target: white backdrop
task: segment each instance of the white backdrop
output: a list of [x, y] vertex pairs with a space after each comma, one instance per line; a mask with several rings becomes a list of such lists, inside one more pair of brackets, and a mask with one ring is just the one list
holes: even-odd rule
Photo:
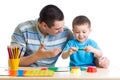
[[[40, 11], [45, 5], [49, 4], [53, 4], [58, 6], [63, 12], [65, 16], [65, 25], [69, 27], [71, 30], [71, 26], [73, 18], [78, 15], [86, 15], [91, 20], [92, 24], [92, 32], [90, 36], [90, 38], [94, 39], [99, 45], [102, 49], [104, 53], [104, 56], [107, 56], [110, 60], [111, 67], [112, 66], [120, 66], [120, 64], [118, 61], [118, 60], [120, 61], [120, 59], [118, 55], [120, 54], [120, 49], [119, 44], [120, 46], [120, 40], [119, 36], [120, 32], [120, 9], [119, 10], [120, 5], [119, 0], [0, 0], [0, 41], [0, 67], [8, 66], [7, 59], [8, 61], [7, 45], [9, 45], [11, 38], [11, 36], [16, 26], [20, 23], [28, 20], [35, 19], [38, 17]], [[62, 60], [61, 57], [60, 57], [56, 65], [57, 66], [67, 66], [69, 60]]]

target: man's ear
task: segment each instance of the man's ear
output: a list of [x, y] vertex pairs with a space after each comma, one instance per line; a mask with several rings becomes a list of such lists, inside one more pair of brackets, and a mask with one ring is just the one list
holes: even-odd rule
[[74, 32], [73, 28], [72, 31], [73, 32]]
[[42, 25], [43, 29], [46, 29], [47, 25], [45, 22], [41, 22], [41, 27]]
[[72, 33], [74, 34], [74, 29], [72, 29]]

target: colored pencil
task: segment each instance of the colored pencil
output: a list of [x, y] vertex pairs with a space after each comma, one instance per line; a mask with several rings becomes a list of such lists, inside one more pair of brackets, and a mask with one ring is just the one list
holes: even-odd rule
[[21, 52], [20, 47], [16, 46], [9, 46], [7, 47], [9, 59], [15, 59], [20, 58]]
[[79, 48], [77, 49], [79, 50], [83, 50], [85, 49]]

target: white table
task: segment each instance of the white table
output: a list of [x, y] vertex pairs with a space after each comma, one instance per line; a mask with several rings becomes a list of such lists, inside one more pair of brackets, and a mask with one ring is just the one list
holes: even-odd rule
[[[108, 68], [110, 69], [97, 68], [97, 72], [95, 73], [89, 73], [85, 71], [81, 71], [81, 74], [73, 74], [68, 71], [69, 72], [55, 72], [55, 75], [52, 77], [16, 77], [12, 76], [14, 77], [10, 76], [2, 76], [1, 74], [0, 79], [1, 80], [120, 80], [120, 68]], [[41, 69], [38, 67], [34, 68], [28, 67], [20, 67], [20, 69]]]

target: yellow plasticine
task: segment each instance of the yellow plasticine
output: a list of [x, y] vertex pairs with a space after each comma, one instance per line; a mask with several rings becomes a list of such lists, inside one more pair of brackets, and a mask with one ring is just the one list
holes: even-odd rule
[[72, 67], [71, 69], [71, 73], [76, 74], [81, 74], [81, 71], [79, 67], [78, 68], [76, 67]]
[[24, 72], [24, 76], [42, 76], [40, 77], [49, 76], [53, 76], [54, 75], [54, 71], [50, 70], [27, 70]]

